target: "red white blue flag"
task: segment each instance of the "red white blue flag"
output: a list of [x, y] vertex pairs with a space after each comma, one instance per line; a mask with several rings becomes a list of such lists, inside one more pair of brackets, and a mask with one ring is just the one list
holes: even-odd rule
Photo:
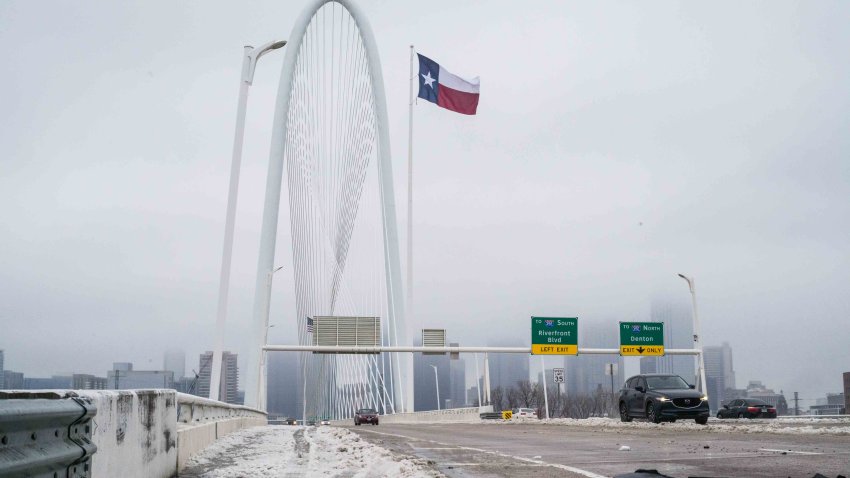
[[446, 109], [460, 113], [470, 115], [476, 114], [479, 98], [479, 91], [480, 81], [478, 77], [468, 80], [451, 73], [434, 61], [418, 53], [419, 63], [419, 90], [418, 97], [426, 100]]

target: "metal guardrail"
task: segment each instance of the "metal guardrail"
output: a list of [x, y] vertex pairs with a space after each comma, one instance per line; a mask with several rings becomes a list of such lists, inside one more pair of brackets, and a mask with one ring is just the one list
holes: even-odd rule
[[503, 417], [502, 412], [486, 412], [478, 414], [481, 419], [498, 420], [496, 419], [501, 420]]
[[0, 399], [0, 476], [55, 477], [83, 478], [91, 476], [91, 458], [98, 448], [91, 442], [92, 420], [98, 410], [87, 398], [67, 397], [59, 399], [36, 398], [30, 399]]
[[222, 419], [243, 417], [256, 418], [266, 418], [267, 414], [260, 410], [239, 405], [233, 405], [214, 400], [178, 392], [177, 394], [177, 422], [186, 424], [220, 420]]

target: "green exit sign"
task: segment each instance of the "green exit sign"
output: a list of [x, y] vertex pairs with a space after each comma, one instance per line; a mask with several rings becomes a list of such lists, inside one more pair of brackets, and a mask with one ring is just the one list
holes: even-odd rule
[[577, 318], [535, 317], [531, 317], [531, 339], [532, 349], [531, 353], [534, 355], [578, 355], [577, 338]]
[[619, 322], [620, 340], [620, 354], [628, 356], [660, 356], [664, 355], [664, 326], [663, 322]]

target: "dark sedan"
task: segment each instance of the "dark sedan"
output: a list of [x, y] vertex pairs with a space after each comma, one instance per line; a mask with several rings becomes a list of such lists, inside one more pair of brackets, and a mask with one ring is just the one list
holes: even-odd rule
[[707, 396], [696, 390], [678, 375], [662, 374], [643, 374], [629, 378], [620, 392], [618, 402], [621, 421], [628, 422], [635, 418], [644, 418], [657, 424], [663, 420], [674, 421], [678, 419], [693, 419], [699, 424], [706, 424], [709, 417], [709, 408]]
[[370, 423], [374, 425], [379, 425], [379, 420], [377, 412], [374, 409], [365, 408], [357, 410], [357, 411], [354, 417], [354, 423], [357, 427], [363, 423]]
[[717, 418], [776, 418], [777, 412], [775, 407], [761, 400], [757, 399], [745, 398], [747, 399], [735, 399], [723, 405], [717, 414]]

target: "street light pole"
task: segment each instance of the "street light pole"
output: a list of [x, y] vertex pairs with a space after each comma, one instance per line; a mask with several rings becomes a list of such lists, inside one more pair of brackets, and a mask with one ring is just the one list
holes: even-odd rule
[[682, 274], [678, 274], [678, 276], [685, 280], [688, 284], [692, 298], [693, 316], [693, 327], [694, 349], [699, 350], [698, 360], [696, 367], [697, 375], [699, 379], [701, 390], [704, 394], [708, 394], [706, 383], [703, 348], [700, 336], [700, 325], [698, 316], [698, 312], [694, 280], [691, 278]]
[[478, 404], [479, 408], [483, 406], [481, 388], [482, 388], [483, 380], [480, 374], [479, 369], [479, 358], [477, 353], [474, 355], [475, 359], [476, 386], [478, 394]]
[[223, 249], [216, 323], [216, 334], [211, 373], [209, 398], [219, 400], [220, 378], [229, 287], [236, 210], [243, 143], [248, 92], [249, 88], [252, 84], [256, 64], [259, 58], [269, 51], [283, 47], [287, 41], [268, 42], [255, 50], [252, 46], [244, 46], [243, 61], [237, 110], [237, 116], [232, 155], [232, 159]]
[[[260, 354], [260, 378], [258, 382], [258, 409], [266, 411], [266, 405], [267, 399], [266, 395], [267, 385], [267, 351], [261, 349]], [[268, 273], [267, 288], [267, 294], [268, 302], [266, 310], [270, 310], [271, 293], [272, 283], [274, 274], [284, 267], [281, 266]], [[265, 328], [264, 332], [263, 345], [268, 345], [268, 330], [274, 325], [269, 325], [269, 315], [267, 314], [265, 318]]]
[[437, 399], [437, 403], [438, 411], [441, 409], [440, 404], [439, 384], [438, 377], [437, 366], [435, 365], [429, 365], [434, 369], [435, 377], [436, 391]]

